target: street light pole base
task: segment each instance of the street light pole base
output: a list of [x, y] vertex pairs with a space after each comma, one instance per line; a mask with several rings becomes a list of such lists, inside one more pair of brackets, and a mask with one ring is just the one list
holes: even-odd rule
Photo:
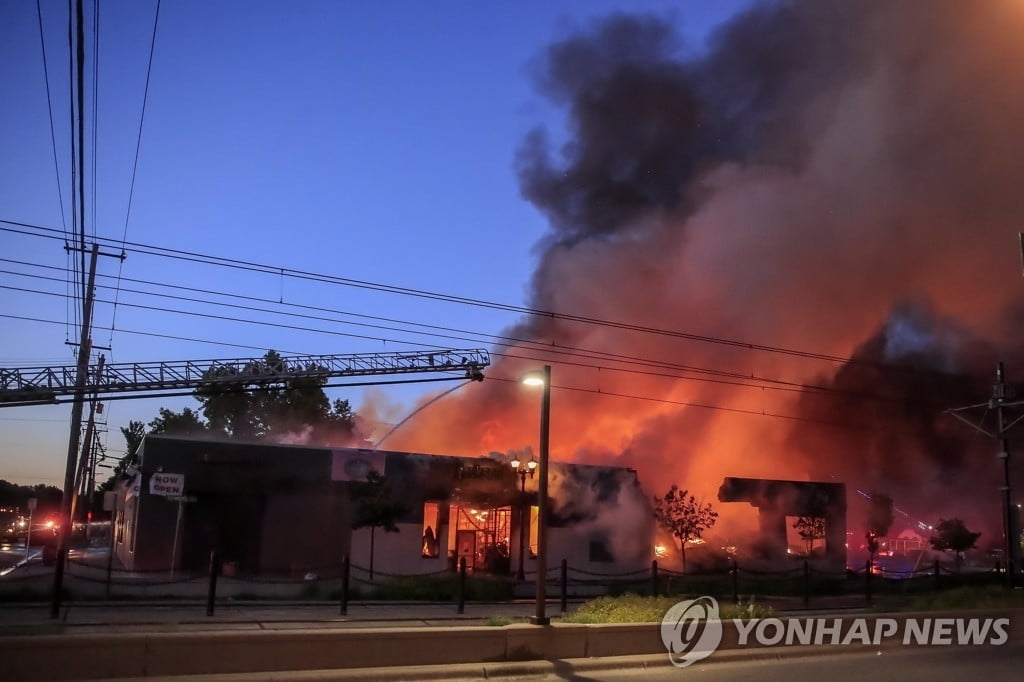
[[550, 625], [550, 618], [545, 616], [546, 617], [536, 616], [531, 616], [529, 620], [530, 624], [537, 625]]

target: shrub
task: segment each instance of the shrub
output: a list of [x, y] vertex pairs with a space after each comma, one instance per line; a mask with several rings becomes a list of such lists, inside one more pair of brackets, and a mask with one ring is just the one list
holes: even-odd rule
[[[660, 622], [669, 608], [681, 600], [677, 597], [656, 597], [633, 595], [625, 595], [618, 597], [600, 597], [582, 604], [575, 612], [565, 618], [565, 622], [588, 624], [593, 623], [649, 623]], [[759, 618], [773, 615], [774, 611], [770, 607], [755, 603], [751, 597], [746, 603], [720, 605], [720, 617], [724, 619], [739, 618]]]

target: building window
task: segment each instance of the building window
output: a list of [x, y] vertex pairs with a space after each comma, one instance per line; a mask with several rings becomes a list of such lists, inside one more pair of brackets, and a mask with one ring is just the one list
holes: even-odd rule
[[459, 560], [466, 559], [467, 570], [500, 573], [509, 573], [510, 522], [512, 517], [512, 507], [489, 508], [484, 505], [476, 506], [465, 506], [451, 503], [449, 526], [449, 555], [457, 567]]
[[594, 562], [613, 562], [614, 558], [608, 546], [606, 539], [601, 538], [591, 539], [589, 543], [589, 561]]
[[421, 556], [425, 558], [435, 558], [439, 556], [439, 539], [438, 535], [440, 526], [440, 502], [425, 502], [424, 507], [421, 552]]

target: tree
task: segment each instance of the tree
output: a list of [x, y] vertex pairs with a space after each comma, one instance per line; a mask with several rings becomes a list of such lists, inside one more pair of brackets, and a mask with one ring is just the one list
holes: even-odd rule
[[[244, 367], [244, 375], [230, 391], [221, 386], [201, 386], [194, 392], [211, 431], [240, 439], [261, 440], [275, 435], [300, 434], [307, 440], [336, 443], [351, 441], [355, 435], [355, 417], [347, 400], [337, 400], [332, 404], [323, 390], [327, 378], [306, 376], [287, 379], [274, 378], [260, 379], [260, 375], [279, 374], [294, 369], [316, 371], [318, 366], [292, 367], [275, 351], [270, 350], [261, 358]], [[203, 376], [212, 379], [228, 379], [241, 374], [232, 366], [213, 366]]]
[[180, 412], [175, 412], [166, 408], [160, 408], [157, 417], [150, 421], [148, 425], [148, 433], [187, 436], [192, 436], [207, 433], [210, 429], [197, 412], [185, 406]]
[[191, 436], [208, 432], [207, 426], [202, 420], [198, 413], [186, 406], [179, 412], [160, 407], [158, 416], [145, 425], [140, 421], [131, 420], [127, 427], [122, 427], [121, 431], [126, 443], [125, 455], [116, 464], [112, 475], [96, 489], [97, 498], [94, 498], [94, 505], [98, 507], [102, 505], [102, 492], [113, 490], [119, 478], [126, 474], [128, 467], [136, 463], [139, 449], [146, 433]]
[[104, 492], [114, 489], [118, 479], [123, 476], [129, 467], [135, 463], [139, 449], [146, 434], [146, 427], [141, 421], [131, 420], [126, 428], [121, 426], [120, 430], [125, 440], [125, 455], [118, 460], [110, 477], [96, 488], [95, 495], [93, 502], [94, 508], [102, 508], [102, 496]]
[[806, 552], [809, 556], [813, 551], [814, 541], [825, 537], [825, 518], [818, 516], [805, 516], [799, 516], [793, 526], [806, 544]]
[[138, 451], [146, 434], [146, 427], [141, 421], [131, 420], [127, 427], [121, 427], [121, 431], [126, 443], [126, 456], [130, 461], [137, 457]]
[[370, 552], [369, 579], [373, 580], [375, 530], [380, 527], [386, 532], [400, 532], [395, 522], [409, 511], [404, 504], [394, 501], [390, 486], [385, 476], [371, 469], [365, 482], [354, 483], [350, 490], [350, 498], [354, 504], [352, 529], [370, 528]]
[[701, 538], [704, 531], [713, 527], [719, 514], [712, 510], [710, 503], [702, 503], [686, 490], [680, 490], [677, 485], [672, 485], [669, 491], [662, 497], [653, 497], [654, 514], [656, 521], [678, 541], [680, 546], [683, 572], [686, 573], [686, 544]]
[[893, 506], [893, 501], [887, 494], [873, 493], [870, 498], [865, 535], [872, 564], [879, 547], [879, 539], [887, 535], [894, 521]]
[[981, 532], [970, 532], [960, 518], [940, 519], [933, 531], [930, 541], [933, 549], [940, 551], [952, 550], [955, 554], [955, 562], [958, 573], [961, 566], [961, 553], [974, 547], [977, 540], [980, 536]]

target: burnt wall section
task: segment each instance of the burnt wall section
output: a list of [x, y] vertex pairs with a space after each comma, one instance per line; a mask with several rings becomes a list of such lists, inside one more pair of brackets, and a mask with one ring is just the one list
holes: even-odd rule
[[825, 518], [825, 556], [830, 563], [846, 566], [846, 486], [842, 483], [834, 483], [727, 477], [719, 489], [718, 498], [720, 502], [747, 502], [758, 509], [762, 550], [768, 559], [782, 559], [786, 557], [787, 541], [786, 516], [809, 516]]
[[[375, 569], [382, 573], [405, 574], [430, 573], [449, 568], [455, 533], [449, 521], [452, 508], [491, 510], [511, 518], [483, 531], [504, 547], [506, 559], [534, 561], [519, 545], [528, 545], [530, 510], [537, 502], [537, 479], [521, 480], [502, 457], [463, 457], [345, 448], [338, 449], [151, 435], [143, 441], [137, 482], [125, 493], [115, 532], [115, 553], [122, 567], [137, 571], [205, 571], [211, 551], [217, 551], [227, 570], [243, 575], [274, 574], [333, 576], [347, 553], [358, 566], [370, 565], [370, 529], [352, 530], [351, 487], [374, 472], [385, 476], [392, 501], [402, 504], [397, 533], [373, 532]], [[550, 543], [557, 555], [589, 569], [592, 554], [601, 566], [621, 570], [647, 565], [653, 545], [653, 517], [634, 470], [551, 462]], [[173, 496], [152, 488], [154, 479], [183, 480], [183, 487]], [[423, 555], [425, 527], [429, 523], [439, 551]], [[428, 505], [434, 521], [424, 519]]]

